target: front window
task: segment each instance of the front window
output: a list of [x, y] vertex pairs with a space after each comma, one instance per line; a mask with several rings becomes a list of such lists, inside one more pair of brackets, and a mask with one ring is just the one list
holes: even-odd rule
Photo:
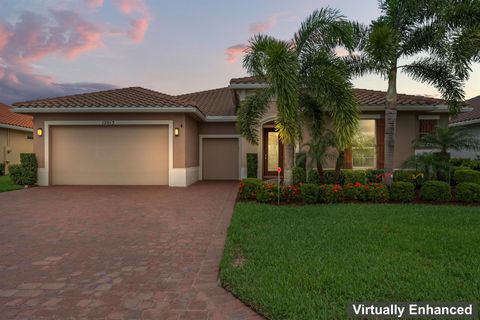
[[438, 121], [436, 120], [419, 119], [419, 135], [420, 137], [425, 135], [434, 133], [438, 125]]
[[359, 128], [358, 132], [354, 138], [352, 144], [352, 165], [353, 169], [358, 169], [375, 168], [376, 158], [376, 147], [375, 124], [375, 120], [360, 120]]

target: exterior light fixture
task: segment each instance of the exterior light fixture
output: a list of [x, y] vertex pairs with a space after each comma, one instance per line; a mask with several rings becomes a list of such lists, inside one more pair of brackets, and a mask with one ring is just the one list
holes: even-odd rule
[[174, 134], [175, 136], [179, 136], [179, 128], [174, 128]]
[[37, 132], [37, 135], [41, 137], [42, 135], [43, 137], [43, 129], [42, 128], [38, 128], [36, 132]]

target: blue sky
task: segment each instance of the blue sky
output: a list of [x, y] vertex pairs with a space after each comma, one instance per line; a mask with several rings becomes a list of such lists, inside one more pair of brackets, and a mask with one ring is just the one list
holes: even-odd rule
[[[240, 50], [234, 48], [244, 46], [255, 32], [260, 31], [284, 39], [290, 39], [303, 19], [316, 8], [327, 6], [338, 8], [350, 19], [367, 23], [380, 14], [375, 0], [362, 1], [348, 0], [339, 1], [319, 0], [248, 0], [236, 1], [204, 0], [200, 1], [186, 0], [167, 1], [159, 0], [0, 0], [2, 9], [0, 13], [0, 99], [7, 102], [115, 87], [142, 86], [170, 94], [178, 94], [226, 86], [230, 78], [247, 75], [241, 65]], [[398, 92], [439, 96], [435, 89], [400, 76], [398, 87]], [[354, 80], [355, 87], [386, 90], [386, 82], [378, 76], [369, 76]], [[466, 87], [467, 99], [480, 94], [480, 67], [476, 64]], [[232, 54], [229, 59], [227, 52], [229, 47]], [[25, 11], [30, 11], [33, 15], [26, 16]], [[53, 34], [55, 38], [44, 42]]]

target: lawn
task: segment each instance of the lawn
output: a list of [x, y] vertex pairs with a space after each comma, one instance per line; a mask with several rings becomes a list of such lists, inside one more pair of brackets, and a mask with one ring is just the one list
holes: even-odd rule
[[237, 203], [229, 230], [224, 256], [221, 265], [221, 279], [224, 286], [243, 301], [262, 314], [271, 319], [347, 319], [346, 308], [348, 302], [358, 301], [480, 301], [480, 211], [478, 207], [439, 206], [427, 205], [379, 205], [357, 204], [307, 206], [300, 207], [277, 206], [248, 203]]
[[17, 185], [13, 184], [9, 176], [0, 176], [0, 192], [10, 191], [15, 190], [21, 189], [24, 187]]

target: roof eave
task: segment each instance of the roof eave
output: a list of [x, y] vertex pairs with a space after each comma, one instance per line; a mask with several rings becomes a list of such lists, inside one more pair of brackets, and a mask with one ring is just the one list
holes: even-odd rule
[[21, 131], [29, 132], [33, 132], [33, 128], [24, 127], [20, 126], [6, 124], [0, 123], [0, 128], [16, 130]]
[[474, 119], [461, 121], [450, 123], [449, 122], [449, 126], [464, 126], [469, 125], [480, 124], [480, 118], [476, 118], [478, 119]]
[[262, 83], [243, 83], [245, 84], [237, 83], [231, 83], [229, 86], [229, 88], [234, 89], [260, 89], [267, 88], [268, 86], [268, 84]]

